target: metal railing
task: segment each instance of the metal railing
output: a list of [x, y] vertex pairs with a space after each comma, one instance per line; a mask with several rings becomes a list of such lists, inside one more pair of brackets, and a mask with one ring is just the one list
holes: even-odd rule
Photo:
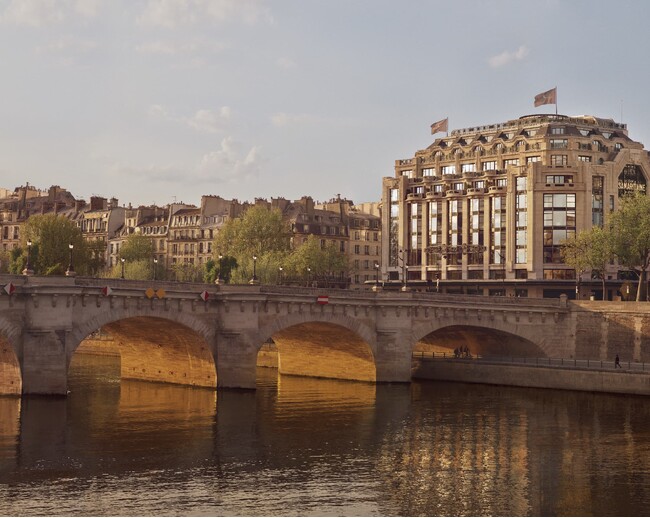
[[[552, 358], [548, 357], [544, 358], [532, 357], [517, 357], [513, 356], [507, 357], [493, 356], [471, 355], [469, 357], [461, 356], [457, 356], [453, 353], [437, 352], [413, 352], [412, 357], [416, 359], [432, 361], [451, 361], [464, 362], [477, 361], [486, 364], [509, 365], [517, 365], [533, 367], [560, 368], [564, 369], [585, 370], [618, 370], [613, 360]], [[642, 362], [620, 361], [620, 369], [629, 372], [645, 372], [650, 373], [650, 363]]]

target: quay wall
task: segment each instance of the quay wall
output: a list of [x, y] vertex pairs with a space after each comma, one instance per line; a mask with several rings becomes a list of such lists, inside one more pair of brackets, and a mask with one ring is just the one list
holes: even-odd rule
[[420, 359], [414, 361], [413, 378], [446, 381], [552, 389], [644, 395], [650, 395], [650, 373], [629, 372], [624, 369], [611, 370], [571, 369], [479, 363], [468, 360], [447, 361]]

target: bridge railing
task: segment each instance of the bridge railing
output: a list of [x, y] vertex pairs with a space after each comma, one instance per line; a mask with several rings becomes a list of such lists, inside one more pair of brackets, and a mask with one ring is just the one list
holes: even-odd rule
[[[505, 364], [535, 367], [589, 370], [612, 370], [617, 369], [614, 360], [551, 358], [552, 357], [511, 357], [472, 355], [468, 357], [454, 355], [454, 353], [436, 352], [413, 352], [413, 358], [428, 361], [446, 361], [469, 362], [474, 361], [486, 364], [494, 364], [501, 365]], [[650, 363], [642, 362], [620, 361], [621, 370], [633, 372], [645, 372], [650, 373]]]

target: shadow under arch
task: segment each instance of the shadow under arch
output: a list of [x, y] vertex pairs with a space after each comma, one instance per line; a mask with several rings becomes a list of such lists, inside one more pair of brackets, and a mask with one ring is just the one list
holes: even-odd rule
[[20, 339], [19, 333], [14, 326], [9, 323], [4, 319], [0, 319], [0, 396], [5, 396], [9, 395], [16, 396], [20, 396], [22, 391], [22, 376], [18, 356], [18, 352], [15, 345]]
[[[372, 343], [360, 333], [358, 323], [355, 330], [347, 326], [326, 320], [311, 320], [295, 322], [280, 319], [260, 334], [263, 343], [271, 341], [275, 344], [278, 357], [277, 365], [279, 374], [357, 381], [376, 382], [376, 368]], [[367, 334], [364, 329], [361, 333]]]
[[547, 355], [541, 347], [528, 339], [510, 332], [486, 327], [466, 325], [450, 325], [435, 330], [417, 339], [414, 348], [414, 352], [427, 352], [444, 353], [452, 357], [454, 349], [458, 347], [467, 347], [471, 355], [491, 356], [546, 357]]
[[[212, 352], [206, 339], [200, 334], [186, 325], [164, 318], [148, 316], [133, 316], [106, 323], [99, 329], [79, 341], [73, 356], [81, 354], [119, 355], [121, 379], [168, 383], [201, 387], [216, 388], [217, 379], [216, 368]], [[71, 358], [70, 366], [74, 368], [74, 363]]]

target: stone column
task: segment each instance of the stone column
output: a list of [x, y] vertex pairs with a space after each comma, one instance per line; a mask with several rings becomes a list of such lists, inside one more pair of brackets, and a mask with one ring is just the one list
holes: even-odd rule
[[217, 372], [217, 388], [235, 388], [256, 389], [256, 368], [258, 348], [259, 344], [255, 341], [256, 337], [251, 336], [247, 333], [242, 333], [231, 331], [222, 331], [217, 334], [217, 353], [215, 361]]
[[403, 333], [399, 330], [382, 330], [377, 332], [377, 347], [375, 360], [376, 364], [376, 382], [411, 382], [411, 353], [409, 341], [402, 336]]
[[66, 331], [36, 330], [27, 330], [23, 333], [22, 354], [20, 358], [23, 378], [22, 390], [23, 394], [58, 395], [67, 395], [67, 382], [68, 360], [66, 350]]

